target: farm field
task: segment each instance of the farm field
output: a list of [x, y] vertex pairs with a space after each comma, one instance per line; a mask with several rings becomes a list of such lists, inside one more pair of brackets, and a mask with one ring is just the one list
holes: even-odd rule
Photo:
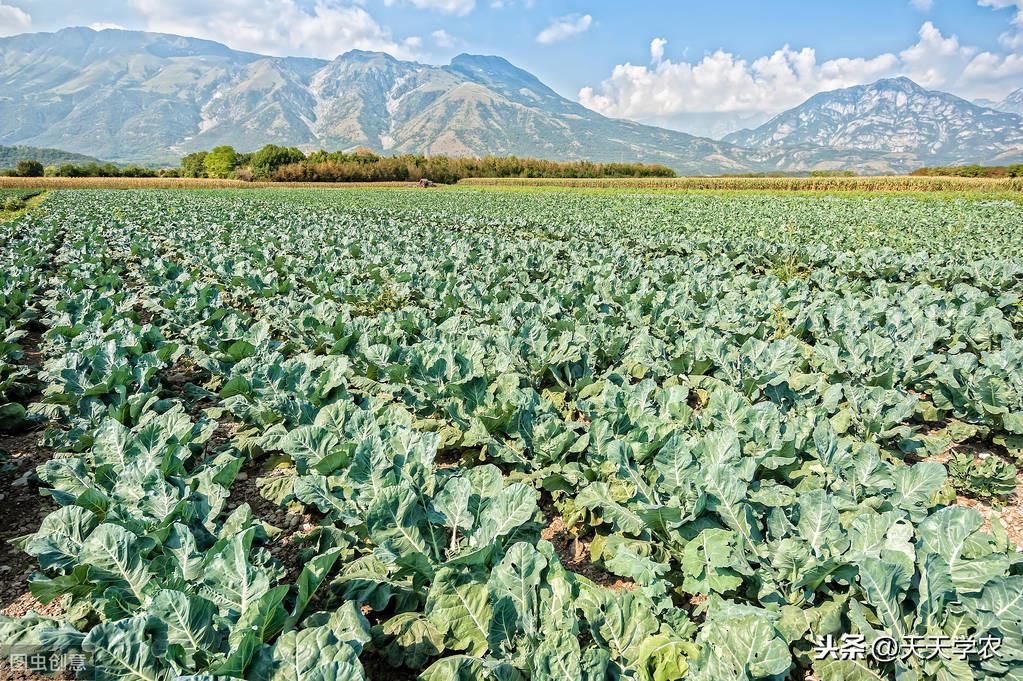
[[[180, 677], [285, 681], [369, 679], [700, 680], [1023, 679], [1023, 525], [1017, 468], [1023, 457], [1023, 202], [994, 197], [746, 193], [682, 194], [356, 189], [340, 192], [277, 189], [244, 191], [50, 190], [41, 206], [0, 226], [0, 493], [3, 498], [0, 644], [17, 650], [82, 651], [91, 678], [158, 681]], [[881, 637], [972, 640], [971, 651], [888, 660], [816, 658], [821, 637], [861, 636], [868, 649]]]
[[[485, 190], [568, 190], [668, 192], [727, 191], [862, 193], [980, 194], [1020, 200], [1023, 196], [1023, 179], [929, 176], [787, 177], [718, 177], [636, 178], [467, 178], [457, 181], [458, 189], [470, 187]], [[275, 182], [204, 178], [44, 177], [0, 177], [0, 193], [12, 190], [33, 189], [198, 189], [334, 189], [415, 188], [416, 182]]]
[[740, 176], [653, 178], [469, 178], [459, 180], [459, 185], [507, 189], [516, 187], [531, 188], [613, 189], [694, 191], [699, 190], [763, 191], [869, 192], [964, 192], [1008, 194], [1023, 192], [1023, 178], [991, 178], [901, 175], [897, 176], [810, 177], [744, 177]]

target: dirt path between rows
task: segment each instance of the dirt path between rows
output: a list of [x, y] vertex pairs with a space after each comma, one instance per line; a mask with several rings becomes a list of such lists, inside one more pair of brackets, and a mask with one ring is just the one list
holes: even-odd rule
[[0, 508], [4, 508], [0, 520], [0, 613], [9, 616], [20, 616], [32, 609], [49, 614], [55, 614], [54, 603], [44, 608], [27, 593], [26, 587], [28, 579], [36, 565], [35, 559], [10, 543], [12, 539], [34, 532], [46, 516], [58, 507], [49, 497], [42, 496], [34, 479], [34, 469], [51, 458], [51, 453], [38, 445], [39, 432], [25, 434], [0, 436], [0, 448], [8, 452], [14, 469], [0, 475]]

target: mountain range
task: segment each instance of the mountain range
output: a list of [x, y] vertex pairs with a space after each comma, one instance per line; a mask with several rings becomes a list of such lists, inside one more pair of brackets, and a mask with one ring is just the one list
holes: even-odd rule
[[1018, 157], [1023, 149], [1023, 120], [1019, 115], [983, 107], [947, 93], [926, 90], [904, 76], [815, 95], [802, 104], [778, 115], [755, 129], [738, 131], [725, 136], [723, 140], [741, 146], [759, 148], [805, 144], [842, 149], [853, 149], [905, 153], [940, 164], [950, 164], [974, 161], [994, 162], [1004, 156]]
[[[571, 160], [658, 162], [686, 174], [706, 174], [851, 168], [861, 172], [902, 172], [919, 166], [957, 162], [997, 162], [1023, 160], [1023, 118], [1018, 114], [981, 106], [948, 94], [924, 90], [908, 79], [893, 79], [818, 95], [754, 129], [734, 132], [721, 141], [603, 116], [557, 94], [531, 74], [498, 57], [461, 55], [442, 67], [398, 60], [384, 53], [349, 51], [332, 60], [267, 56], [237, 51], [215, 42], [165, 34], [107, 29], [70, 28], [54, 33], [25, 34], [0, 39], [0, 143], [53, 147], [123, 162], [170, 163], [192, 151], [227, 143], [246, 151], [272, 142], [306, 149], [367, 147], [384, 154], [516, 155]], [[1018, 91], [999, 104], [1009, 106], [1023, 99]]]

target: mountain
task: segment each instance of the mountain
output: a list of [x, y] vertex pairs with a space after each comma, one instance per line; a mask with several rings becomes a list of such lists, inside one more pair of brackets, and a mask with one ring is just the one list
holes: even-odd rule
[[185, 153], [226, 143], [247, 151], [269, 143], [295, 145], [307, 149], [368, 147], [380, 152], [466, 155], [511, 154], [572, 160], [660, 162], [686, 173], [742, 172], [756, 168], [754, 152], [679, 132], [604, 117], [562, 97], [530, 74], [497, 57], [462, 55], [442, 67], [397, 60], [383, 53], [351, 51], [333, 60], [271, 57], [236, 51], [214, 42], [176, 36], [133, 31], [74, 28], [52, 33], [27, 34], [0, 39], [0, 143], [54, 146], [124, 162], [174, 162]]
[[1011, 93], [1004, 99], [992, 108], [1005, 112], [1014, 113], [1023, 115], [1023, 87]]
[[[1023, 146], [1020, 117], [976, 106], [951, 95], [923, 90], [905, 78], [820, 95], [754, 129], [736, 132], [719, 141], [663, 128], [603, 116], [557, 94], [531, 74], [498, 57], [461, 55], [442, 67], [398, 60], [384, 53], [350, 51], [332, 60], [268, 56], [238, 51], [212, 41], [148, 32], [72, 28], [53, 33], [24, 34], [0, 39], [0, 144], [54, 147], [124, 163], [175, 163], [186, 153], [223, 144], [250, 151], [271, 142], [310, 150], [367, 147], [384, 154], [514, 155], [565, 160], [661, 162], [684, 174], [705, 174], [852, 169], [862, 173], [904, 172], [923, 165], [962, 161], [1013, 160]], [[737, 117], [700, 121], [705, 130], [733, 127]], [[763, 119], [747, 119], [739, 124], [758, 124]]]
[[1023, 157], [1023, 117], [979, 106], [948, 93], [926, 90], [906, 77], [879, 80], [872, 84], [819, 93], [798, 106], [780, 114], [754, 130], [742, 130], [725, 136], [723, 141], [742, 146], [763, 148], [811, 145], [835, 149], [901, 153], [912, 155], [921, 164], [981, 163]]
[[46, 166], [65, 164], [75, 164], [102, 163], [102, 161], [90, 156], [68, 152], [57, 149], [42, 148], [22, 146], [0, 146], [0, 170], [10, 169], [15, 167], [20, 160], [35, 160]]

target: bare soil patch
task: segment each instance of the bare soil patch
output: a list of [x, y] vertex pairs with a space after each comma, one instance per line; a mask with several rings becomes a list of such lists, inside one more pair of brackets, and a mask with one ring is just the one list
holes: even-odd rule
[[43, 518], [58, 507], [51, 499], [40, 495], [34, 469], [51, 458], [51, 453], [39, 446], [39, 432], [32, 432], [16, 435], [0, 435], [0, 448], [8, 452], [13, 469], [0, 473], [0, 508], [4, 509], [0, 517], [0, 612], [6, 615], [23, 614], [28, 597], [36, 606], [27, 608], [42, 612], [41, 607], [28, 593], [27, 581], [36, 564], [34, 559], [9, 543], [11, 539], [34, 532], [39, 526]]
[[541, 532], [541, 539], [551, 542], [562, 564], [567, 570], [587, 578], [597, 584], [618, 591], [635, 591], [638, 587], [634, 582], [612, 574], [600, 568], [590, 560], [590, 542], [572, 534], [560, 515], [555, 515], [549, 519], [548, 525]]

